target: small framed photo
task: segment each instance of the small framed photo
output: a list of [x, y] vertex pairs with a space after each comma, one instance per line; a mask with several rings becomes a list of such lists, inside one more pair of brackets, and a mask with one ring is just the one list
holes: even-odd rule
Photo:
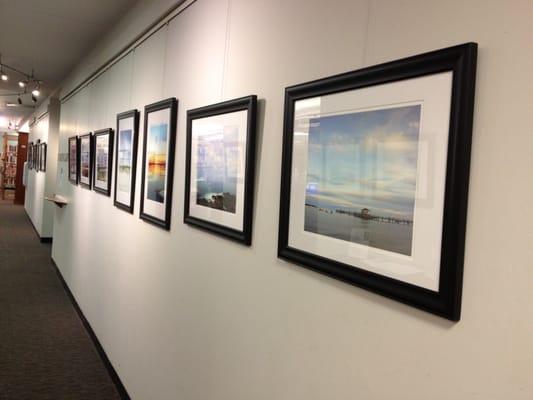
[[187, 111], [187, 136], [184, 222], [242, 243], [246, 245], [251, 245], [254, 195], [255, 146], [257, 97], [253, 95]]
[[92, 133], [87, 133], [79, 137], [79, 156], [80, 160], [79, 165], [79, 180], [80, 186], [85, 187], [83, 188], [91, 189], [92, 174], [93, 164], [92, 137]]
[[464, 248], [477, 48], [475, 42], [460, 45], [286, 88], [278, 254], [281, 258], [335, 278], [455, 321], [460, 319]]
[[40, 139], [38, 139], [36, 143], [35, 145], [34, 143], [34, 158], [35, 156], [34, 163], [34, 168], [38, 173], [40, 170], [41, 163], [40, 156]]
[[41, 143], [40, 148], [40, 165], [39, 170], [45, 172], [46, 172], [47, 154], [47, 144], [45, 143]]
[[27, 162], [28, 168], [29, 170], [33, 169], [33, 142], [30, 142], [28, 146]]
[[95, 164], [93, 170], [93, 190], [100, 193], [109, 196], [111, 191], [112, 168], [114, 131], [110, 128], [95, 131], [93, 136], [94, 146], [94, 162]]
[[134, 207], [135, 191], [137, 156], [139, 121], [139, 114], [138, 110], [130, 110], [117, 115], [116, 164], [115, 173], [114, 206], [133, 214]]
[[174, 97], [145, 106], [144, 124], [143, 158], [141, 190], [140, 219], [170, 231], [174, 162], [176, 131], [177, 101]]
[[68, 152], [69, 170], [69, 181], [77, 186], [79, 177], [79, 161], [78, 154], [79, 156], [78, 147], [78, 136], [69, 137], [68, 142], [69, 154]]

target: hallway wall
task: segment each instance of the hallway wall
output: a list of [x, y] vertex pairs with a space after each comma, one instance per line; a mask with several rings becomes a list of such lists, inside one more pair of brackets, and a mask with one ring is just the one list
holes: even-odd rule
[[36, 120], [30, 127], [30, 132], [28, 136], [28, 143], [36, 144], [38, 140], [47, 144], [47, 150], [46, 171], [37, 171], [34, 169], [28, 169], [24, 207], [32, 223], [40, 238], [52, 238], [53, 234], [53, 229], [55, 206], [43, 198], [46, 196], [52, 196], [55, 192], [57, 172], [57, 159], [59, 139], [59, 123], [60, 107], [58, 99], [47, 99], [39, 108], [34, 115], [42, 117]]
[[[533, 334], [533, 236], [532, 133], [533, 82], [529, 74], [533, 67], [531, 45], [533, 4], [526, 0], [503, 1], [455, 0], [445, 2], [368, 0], [308, 1], [198, 0], [162, 29], [62, 105], [57, 180], [57, 192], [69, 199], [69, 205], [55, 213], [53, 258], [133, 399], [309, 399], [405, 399], [414, 400], [485, 399], [530, 399], [533, 394], [533, 351], [530, 340]], [[468, 41], [479, 42], [478, 73], [473, 138], [470, 194], [466, 246], [462, 320], [456, 324], [285, 262], [276, 258], [284, 91], [287, 86]], [[183, 224], [186, 110], [253, 93], [260, 99], [253, 245], [250, 249]], [[114, 126], [117, 113], [172, 96], [179, 99], [171, 231], [167, 232], [139, 220], [140, 167], [138, 171], [134, 216], [113, 207], [113, 199], [71, 184], [67, 175], [68, 136]], [[137, 165], [142, 158], [142, 122]]]

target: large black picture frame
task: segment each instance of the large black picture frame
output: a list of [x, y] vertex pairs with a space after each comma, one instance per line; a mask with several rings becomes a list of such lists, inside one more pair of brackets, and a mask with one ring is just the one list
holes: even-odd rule
[[[75, 136], [69, 137], [68, 140], [68, 178], [71, 183], [75, 185], [78, 185], [79, 175], [79, 148], [78, 137], [76, 134]], [[72, 159], [71, 158], [71, 151], [70, 151], [72, 142], [73, 144], [74, 142], [76, 156], [75, 161], [76, 172], [75, 173], [75, 179], [72, 179], [72, 177], [70, 171], [70, 167]]]
[[[144, 109], [143, 157], [141, 181], [141, 187], [140, 218], [145, 221], [166, 230], [170, 230], [171, 222], [172, 199], [174, 171], [175, 148], [176, 138], [177, 110], [178, 102], [176, 98], [172, 97], [158, 102], [147, 105]], [[148, 124], [149, 114], [155, 112], [166, 109], [170, 109], [168, 125], [169, 142], [167, 158], [166, 171], [165, 206], [164, 218], [160, 218], [156, 216], [152, 215], [145, 211], [145, 185], [147, 152]]]
[[[467, 210], [469, 172], [474, 101], [477, 49], [476, 42], [459, 45], [306, 83], [288, 87], [285, 91], [285, 105], [279, 228], [278, 257], [318, 272], [454, 321], [460, 320], [462, 289], [464, 250]], [[294, 133], [295, 101], [370, 87], [378, 85], [452, 71], [448, 142], [445, 171], [444, 202], [438, 291], [431, 290], [360, 268], [356, 265], [350, 265], [289, 246], [289, 230]]]
[[[110, 196], [111, 190], [111, 184], [113, 173], [112, 174], [113, 164], [114, 138], [114, 133], [113, 129], [109, 128], [98, 130], [93, 133], [93, 156], [92, 179], [92, 189], [97, 192], [106, 196]], [[96, 147], [97, 145], [97, 138], [105, 135], [109, 135], [108, 142], [108, 149], [107, 172], [107, 184], [106, 188], [101, 188], [96, 185], [97, 163], [96, 157], [97, 157]]]
[[[139, 118], [140, 114], [137, 109], [134, 109], [117, 114], [116, 123], [116, 129], [117, 135], [116, 139], [115, 164], [115, 176], [114, 199], [114, 205], [118, 208], [132, 214], [134, 210], [137, 161], [138, 150], [139, 128]], [[119, 156], [120, 134], [120, 127], [119, 125], [121, 120], [125, 120], [130, 118], [133, 119], [133, 128], [132, 137], [134, 141], [132, 148], [131, 182], [130, 193], [130, 201], [129, 205], [120, 202], [117, 198], [117, 192], [119, 168]]]
[[[254, 198], [255, 161], [257, 106], [257, 95], [248, 96], [187, 111], [187, 134], [185, 191], [184, 210], [184, 222], [197, 227], [228, 238], [247, 245], [251, 245], [252, 239], [252, 229]], [[191, 152], [193, 129], [193, 120], [237, 112], [238, 111], [247, 111], [246, 134], [246, 145], [242, 152], [245, 156], [243, 215], [243, 229], [239, 230], [197, 217], [191, 215], [190, 210], [191, 168]]]
[[[94, 152], [93, 133], [87, 133], [79, 136], [78, 141], [78, 179], [80, 187], [82, 187], [90, 190], [92, 187], [93, 172], [94, 158]], [[88, 137], [89, 141], [89, 169], [88, 171], [89, 183], [82, 182], [82, 175], [81, 152], [81, 142]]]

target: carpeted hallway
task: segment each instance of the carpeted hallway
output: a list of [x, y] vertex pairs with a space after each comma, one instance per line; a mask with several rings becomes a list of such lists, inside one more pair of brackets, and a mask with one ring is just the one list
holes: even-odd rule
[[51, 245], [40, 242], [21, 206], [12, 205], [12, 201], [0, 201], [0, 400], [38, 400], [43, 399], [66, 400], [85, 399], [89, 400], [116, 399], [120, 397], [98, 353], [59, 280], [50, 259]]

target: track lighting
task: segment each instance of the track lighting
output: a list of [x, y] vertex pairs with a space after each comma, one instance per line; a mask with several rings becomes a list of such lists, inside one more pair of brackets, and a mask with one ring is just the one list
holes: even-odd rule
[[5, 73], [3, 69], [3, 64], [1, 62], [1, 54], [0, 57], [0, 72], [1, 80], [3, 81], [7, 81], [8, 79], [8, 75], [6, 74]]
[[[29, 92], [31, 93], [31, 98], [34, 103], [37, 103], [37, 98], [42, 94], [40, 92], [42, 81], [35, 77], [33, 69], [30, 74], [23, 71], [12, 66], [2, 63], [1, 54], [0, 57], [0, 81], [7, 81], [13, 76], [7, 74], [6, 70], [12, 71], [15, 75], [14, 81], [18, 82], [20, 90], [9, 93], [0, 93], [0, 97], [7, 97], [16, 96], [17, 98], [18, 105], [22, 105], [22, 101], [21, 97]], [[13, 102], [10, 106], [16, 106], [17, 103]]]

